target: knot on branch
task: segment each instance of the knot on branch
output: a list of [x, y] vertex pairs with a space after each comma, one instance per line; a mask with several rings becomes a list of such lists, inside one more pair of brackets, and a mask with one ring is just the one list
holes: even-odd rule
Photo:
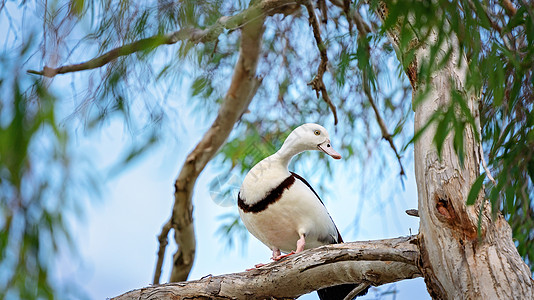
[[316, 93], [317, 98], [321, 97], [320, 96], [320, 93], [324, 90], [326, 90], [325, 85], [322, 79], [322, 74], [317, 74], [307, 85], [311, 86], [312, 90], [314, 90]]
[[61, 69], [62, 68], [51, 68], [47, 66], [44, 66], [42, 71], [30, 70], [26, 71], [31, 74], [39, 75], [51, 78], [60, 73]]

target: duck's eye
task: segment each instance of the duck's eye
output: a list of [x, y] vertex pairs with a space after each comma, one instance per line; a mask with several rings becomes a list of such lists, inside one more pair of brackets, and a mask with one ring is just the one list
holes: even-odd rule
[[319, 134], [320, 136], [320, 131], [318, 130], [316, 130], [315, 129], [314, 134], [318, 136]]

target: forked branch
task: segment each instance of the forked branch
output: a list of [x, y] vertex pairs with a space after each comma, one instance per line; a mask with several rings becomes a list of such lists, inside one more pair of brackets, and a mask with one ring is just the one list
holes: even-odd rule
[[320, 53], [320, 62], [317, 74], [308, 84], [312, 86], [312, 89], [316, 91], [316, 94], [319, 99], [319, 94], [320, 92], [324, 100], [328, 105], [332, 111], [334, 118], [334, 124], [338, 124], [337, 110], [330, 98], [326, 89], [323, 79], [324, 74], [327, 70], [328, 58], [326, 48], [323, 42], [320, 31], [320, 27], [319, 22], [315, 14], [313, 5], [310, 0], [303, 1], [303, 3], [306, 8], [308, 12], [309, 18], [309, 22], [312, 27], [315, 40]]

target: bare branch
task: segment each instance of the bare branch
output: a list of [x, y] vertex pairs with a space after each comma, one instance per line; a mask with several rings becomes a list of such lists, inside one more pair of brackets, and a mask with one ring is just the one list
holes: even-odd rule
[[369, 33], [371, 32], [371, 27], [364, 20], [360, 13], [356, 10], [354, 10], [346, 11], [346, 5], [344, 1], [342, 0], [330, 0], [331, 3], [338, 7], [342, 8], [344, 11], [348, 19], [353, 21], [355, 24], [359, 33], [363, 36], [365, 36]]
[[240, 55], [236, 64], [230, 87], [220, 108], [217, 116], [212, 125], [192, 152], [188, 155], [175, 183], [175, 201], [171, 218], [172, 226], [175, 230], [175, 240], [179, 247], [174, 257], [170, 280], [172, 282], [182, 281], [187, 279], [194, 260], [196, 243], [192, 216], [193, 206], [191, 201], [194, 187], [196, 180], [206, 165], [212, 158], [227, 138], [236, 122], [245, 111], [262, 81], [255, 76], [257, 62], [260, 54], [263, 29], [264, 15], [261, 9], [256, 7], [253, 9], [249, 9], [248, 16], [251, 21], [247, 22], [242, 29], [242, 40], [240, 50]]
[[168, 34], [154, 36], [136, 41], [113, 49], [107, 52], [102, 55], [85, 62], [77, 64], [63, 66], [56, 68], [52, 68], [45, 66], [42, 71], [28, 70], [27, 73], [49, 77], [53, 77], [59, 74], [74, 72], [93, 69], [101, 67], [122, 56], [125, 56], [142, 50], [153, 49], [159, 46], [177, 43], [179, 41], [187, 40], [193, 43], [205, 42], [218, 36], [215, 34], [209, 34], [210, 32], [214, 33], [216, 30], [222, 32], [223, 28], [219, 23], [217, 23], [208, 29], [203, 30], [195, 28], [187, 28]]
[[376, 118], [382, 133], [382, 137], [389, 142], [390, 146], [393, 150], [399, 163], [400, 169], [400, 176], [406, 175], [401, 161], [401, 157], [398, 152], [394, 143], [391, 135], [388, 131], [387, 127], [375, 103], [370, 91], [368, 84], [364, 82], [363, 86], [364, 91], [375, 113]]
[[326, 71], [327, 67], [328, 60], [326, 48], [322, 40], [320, 30], [320, 26], [317, 18], [315, 14], [312, 2], [308, 0], [303, 2], [308, 12], [309, 16], [309, 22], [312, 27], [314, 36], [319, 50], [321, 59], [317, 74], [308, 84], [312, 86], [312, 89], [316, 91], [316, 94], [319, 99], [319, 92], [320, 92], [324, 100], [329, 106], [332, 111], [334, 118], [334, 124], [338, 123], [337, 111], [326, 90], [325, 85], [323, 81], [323, 76]]
[[153, 280], [153, 284], [159, 284], [160, 277], [161, 277], [162, 266], [163, 264], [166, 247], [168, 243], [168, 234], [172, 226], [171, 220], [170, 220], [162, 227], [162, 231], [158, 237], [159, 245], [156, 267]]
[[352, 22], [352, 18], [349, 17], [350, 9], [351, 0], [343, 0], [343, 10], [346, 16], [349, 26], [349, 31], [351, 35], [352, 33], [352, 26], [353, 26]]
[[328, 9], [326, 5], [325, 0], [320, 0], [316, 3], [318, 3], [318, 7], [321, 12], [322, 17], [321, 22], [324, 24], [326, 24], [328, 19]]
[[506, 12], [509, 17], [512, 17], [517, 13], [517, 9], [513, 3], [509, 0], [501, 0], [501, 4], [505, 9]]
[[361, 282], [376, 286], [405, 279], [420, 277], [420, 271], [416, 265], [419, 255], [416, 236], [391, 239], [330, 245], [307, 250], [277, 262], [273, 262], [252, 271], [236, 273], [218, 276], [208, 276], [199, 280], [161, 285], [152, 286], [128, 292], [113, 299], [119, 300], [134, 299], [175, 299], [198, 298], [221, 299], [240, 299], [248, 297], [256, 299], [282, 299], [295, 298], [303, 294], [325, 287], [347, 283]]
[[419, 213], [417, 209], [409, 209], [405, 211], [408, 215], [416, 217], [419, 217]]
[[[205, 29], [191, 28], [184, 28], [174, 32], [163, 35], [158, 35], [136, 41], [113, 49], [107, 52], [102, 55], [85, 62], [53, 68], [46, 66], [40, 71], [28, 70], [27, 73], [51, 77], [61, 74], [93, 69], [101, 67], [120, 57], [132, 54], [139, 51], [147, 50], [151, 50], [160, 46], [174, 44], [180, 41], [186, 41], [194, 44], [210, 42], [217, 40], [219, 35], [222, 34], [225, 29], [230, 30], [240, 28], [255, 18], [281, 13], [290, 14], [295, 10], [296, 4], [294, 1], [272, 0], [265, 0], [233, 16], [224, 16], [218, 19], [215, 24]], [[259, 10], [263, 11], [261, 16], [256, 13]]]

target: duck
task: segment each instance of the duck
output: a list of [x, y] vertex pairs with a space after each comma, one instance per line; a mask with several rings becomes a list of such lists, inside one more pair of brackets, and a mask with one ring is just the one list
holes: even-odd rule
[[[295, 156], [305, 151], [320, 151], [337, 160], [343, 158], [332, 146], [328, 131], [321, 125], [313, 123], [307, 123], [298, 127], [291, 132], [277, 152], [264, 159], [251, 168], [245, 177], [238, 194], [237, 204], [241, 220], [249, 232], [272, 251], [272, 260], [277, 261], [287, 256], [320, 246], [329, 244], [344, 243], [341, 235], [333, 220], [319, 196], [308, 182], [301, 176], [288, 170], [289, 163]], [[320, 300], [330, 300], [343, 299], [357, 285], [345, 284], [318, 290]]]

